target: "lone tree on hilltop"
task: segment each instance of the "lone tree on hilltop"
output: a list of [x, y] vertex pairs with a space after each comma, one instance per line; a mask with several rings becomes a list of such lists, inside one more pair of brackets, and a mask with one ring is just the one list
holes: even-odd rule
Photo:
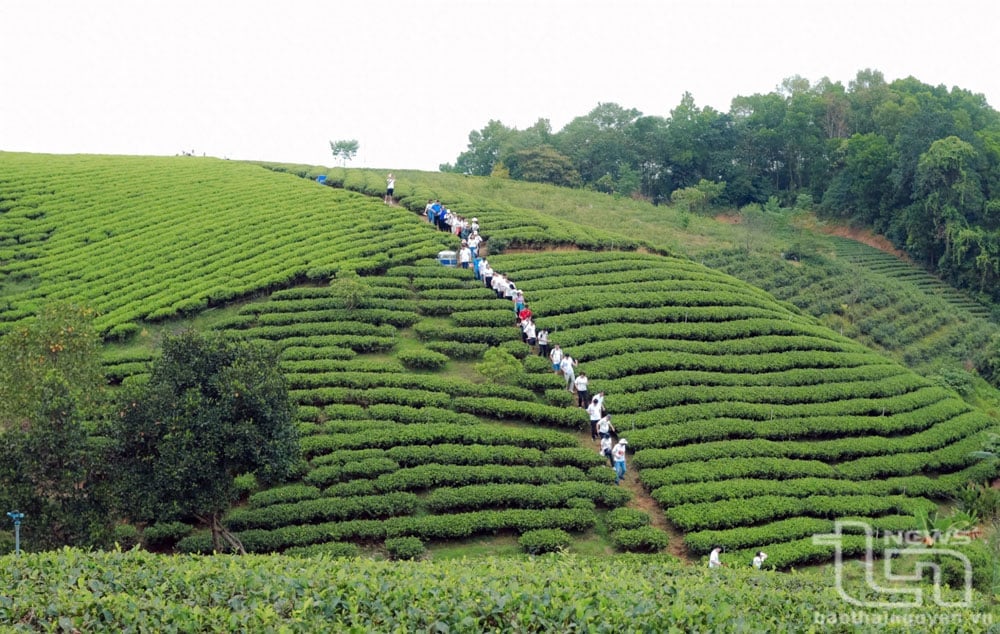
[[293, 421], [293, 407], [274, 352], [263, 346], [218, 335], [202, 335], [192, 330], [163, 339], [162, 356], [153, 362], [148, 382], [128, 388], [119, 403], [113, 434], [117, 495], [122, 508], [133, 520], [158, 521], [194, 518], [211, 527], [214, 549], [221, 550], [223, 539], [235, 551], [244, 553], [243, 544], [220, 523], [223, 514], [237, 497], [236, 477], [250, 472], [264, 481], [276, 481], [289, 476], [299, 461], [298, 433]]
[[346, 165], [346, 162], [354, 159], [359, 149], [359, 142], [354, 139], [347, 140], [329, 141], [333, 157], [341, 159], [342, 165]]

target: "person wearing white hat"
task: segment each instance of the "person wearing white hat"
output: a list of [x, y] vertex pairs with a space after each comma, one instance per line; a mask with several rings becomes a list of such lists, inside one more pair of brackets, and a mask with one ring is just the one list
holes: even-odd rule
[[626, 470], [626, 464], [625, 460], [626, 454], [626, 447], [628, 443], [627, 439], [622, 438], [618, 442], [612, 449], [612, 457], [615, 473], [615, 484], [618, 485], [624, 478]]
[[766, 553], [762, 551], [758, 551], [752, 561], [752, 566], [756, 569], [761, 569], [763, 563], [768, 557]]

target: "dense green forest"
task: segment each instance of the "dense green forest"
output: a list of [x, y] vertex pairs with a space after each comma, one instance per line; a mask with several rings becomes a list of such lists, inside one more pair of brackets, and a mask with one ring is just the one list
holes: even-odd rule
[[881, 72], [866, 68], [845, 86], [825, 78], [815, 83], [798, 76], [786, 79], [774, 92], [733, 97], [728, 113], [697, 105], [688, 93], [668, 116], [650, 115], [613, 103], [603, 103], [555, 132], [546, 118], [521, 131], [491, 119], [483, 129], [470, 132], [468, 148], [453, 164], [441, 165], [441, 171], [495, 176], [590, 189], [698, 207], [712, 201], [741, 208], [773, 201], [789, 205], [804, 198], [816, 204], [822, 215], [869, 227], [882, 234], [917, 261], [952, 284], [1000, 300], [1000, 117], [982, 96], [957, 87], [931, 86], [911, 77], [887, 82]]

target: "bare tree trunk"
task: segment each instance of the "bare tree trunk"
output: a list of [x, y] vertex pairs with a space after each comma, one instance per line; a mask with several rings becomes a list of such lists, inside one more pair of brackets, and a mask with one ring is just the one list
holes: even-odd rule
[[221, 524], [218, 513], [214, 513], [212, 517], [213, 525], [212, 529], [213, 533], [213, 540], [216, 539], [216, 533], [229, 544], [230, 547], [241, 555], [247, 554], [240, 540], [232, 533]]
[[214, 553], [224, 552], [223, 547], [223, 540], [228, 546], [228, 550], [234, 551], [242, 555], [247, 555], [244, 547], [241, 542], [236, 536], [223, 526], [219, 518], [219, 513], [215, 512], [208, 519], [200, 516], [194, 516], [204, 524], [208, 524], [212, 532], [212, 541]]

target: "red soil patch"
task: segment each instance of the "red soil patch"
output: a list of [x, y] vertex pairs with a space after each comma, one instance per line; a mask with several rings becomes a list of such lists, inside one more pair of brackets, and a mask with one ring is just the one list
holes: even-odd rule
[[910, 261], [906, 253], [895, 248], [889, 240], [883, 236], [875, 234], [866, 229], [860, 229], [844, 226], [825, 226], [821, 227], [813, 227], [814, 230], [830, 235], [851, 239], [862, 243], [894, 256], [902, 260]]

